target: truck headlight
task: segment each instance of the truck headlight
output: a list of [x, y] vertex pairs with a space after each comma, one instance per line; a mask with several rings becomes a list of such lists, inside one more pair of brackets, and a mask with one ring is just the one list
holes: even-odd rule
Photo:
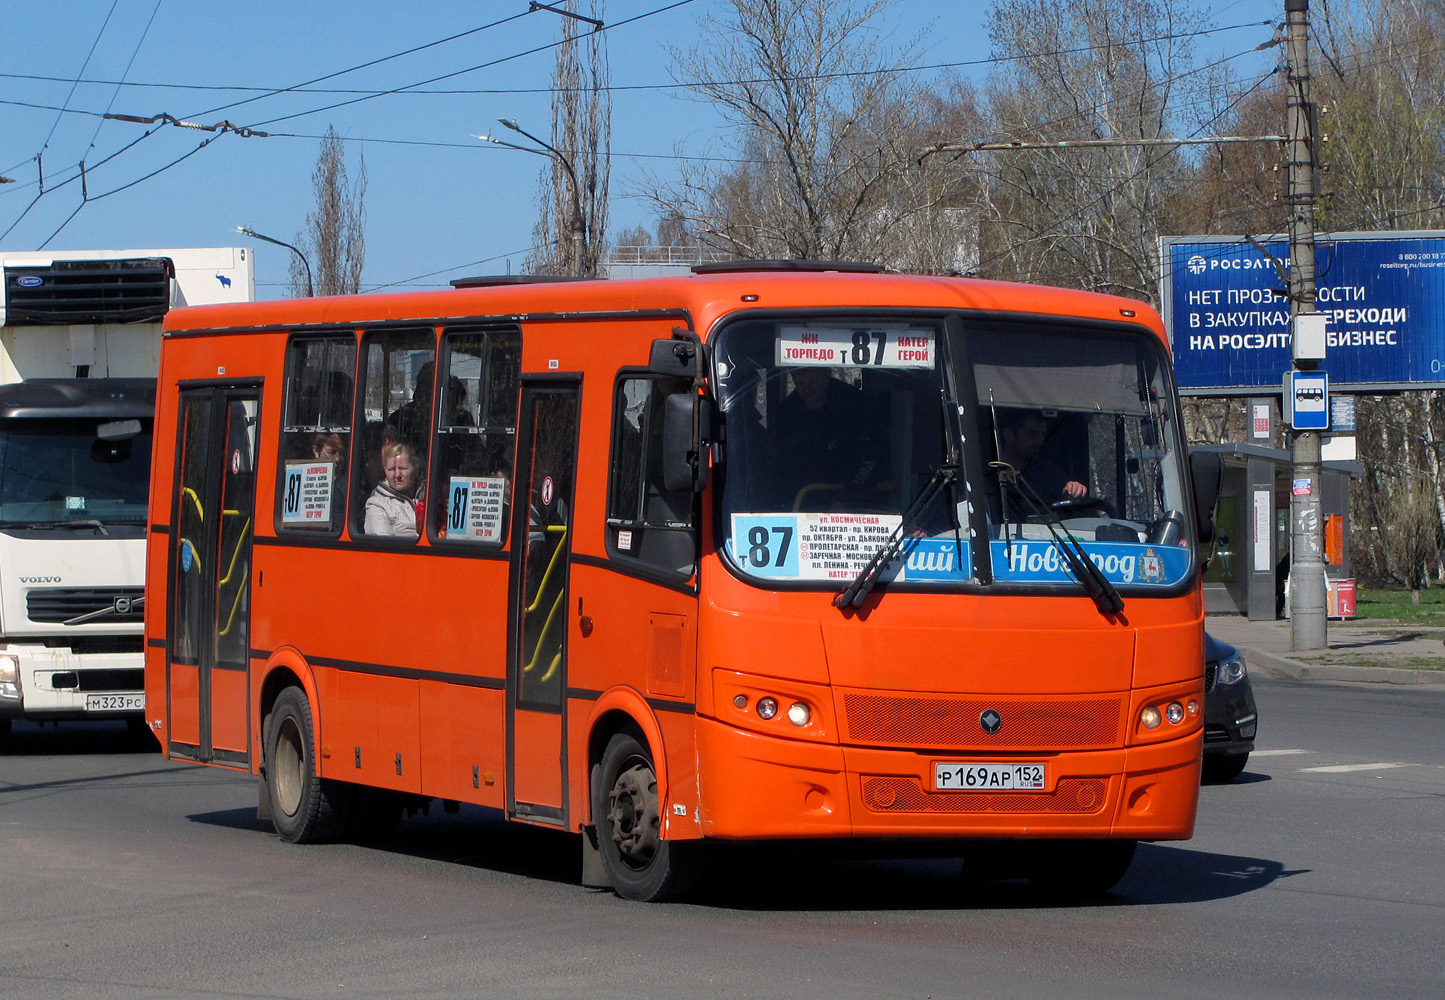
[[0, 698], [18, 700], [21, 696], [19, 684], [20, 678], [19, 658], [12, 654], [0, 654]]

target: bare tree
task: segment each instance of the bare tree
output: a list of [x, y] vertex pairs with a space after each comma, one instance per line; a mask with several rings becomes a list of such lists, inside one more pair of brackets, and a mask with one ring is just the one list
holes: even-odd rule
[[[689, 89], [692, 98], [716, 106], [734, 127], [726, 145], [735, 162], [724, 168], [683, 161], [678, 181], [650, 181], [643, 190], [662, 218], [678, 222], [709, 250], [726, 256], [873, 260], [897, 265], [901, 247], [914, 252], [923, 244], [906, 239], [906, 233], [936, 233], [925, 220], [937, 221], [958, 197], [950, 184], [958, 171], [945, 164], [918, 164], [919, 138], [936, 107], [918, 98], [924, 93], [904, 70], [916, 49], [911, 43], [889, 54], [876, 32], [876, 20], [892, 0], [726, 0], [717, 16], [706, 15], [700, 28], [709, 45], [673, 53], [675, 78]], [[917, 267], [917, 253], [905, 262]]]
[[994, 154], [989, 167], [991, 200], [982, 262], [984, 274], [1111, 292], [1157, 302], [1158, 268], [1156, 237], [1171, 229], [1171, 210], [1189, 164], [1177, 148], [1126, 144], [1134, 140], [1154, 140], [1192, 131], [1187, 101], [1208, 82], [1189, 72], [1193, 64], [1188, 32], [1203, 24], [1185, 0], [994, 0], [989, 19], [994, 56], [1010, 60], [990, 79], [988, 102], [997, 141], [1056, 142], [1061, 140], [1114, 141], [1119, 145], [1085, 148], [1032, 149]]
[[[321, 141], [320, 154], [312, 177], [317, 206], [307, 217], [305, 230], [296, 236], [297, 247], [315, 266], [314, 293], [320, 295], [352, 294], [359, 291], [365, 256], [364, 219], [364, 202], [367, 180], [364, 154], [361, 159], [355, 183], [349, 181], [343, 141], [331, 125]], [[308, 295], [308, 275], [302, 262], [293, 256], [290, 269], [291, 293], [298, 297]]]
[[[605, 244], [610, 166], [610, 75], [603, 35], [575, 17], [562, 16], [563, 44], [558, 48], [553, 77], [553, 110], [550, 161], [540, 180], [542, 209], [534, 233], [534, 248], [524, 265], [530, 273], [596, 276]], [[565, 0], [565, 10], [600, 22], [603, 16], [604, 0]]]

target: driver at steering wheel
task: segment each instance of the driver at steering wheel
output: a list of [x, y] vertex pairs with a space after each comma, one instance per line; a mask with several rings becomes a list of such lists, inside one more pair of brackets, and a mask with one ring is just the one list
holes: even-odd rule
[[1088, 496], [1088, 488], [1084, 483], [1072, 478], [1058, 465], [1040, 454], [1051, 433], [1047, 420], [1038, 411], [1012, 410], [1001, 413], [998, 420], [999, 462], [1010, 467], [1044, 503], [1081, 500]]

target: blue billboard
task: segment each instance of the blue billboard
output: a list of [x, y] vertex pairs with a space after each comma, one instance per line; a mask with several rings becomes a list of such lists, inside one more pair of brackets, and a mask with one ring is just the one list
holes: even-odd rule
[[[1326, 357], [1319, 367], [1328, 373], [1331, 390], [1343, 391], [1445, 386], [1445, 231], [1399, 234], [1319, 234], [1316, 245], [1317, 311], [1326, 314]], [[1283, 373], [1292, 366], [1290, 306], [1285, 294], [1289, 244], [1278, 236], [1254, 243], [1227, 237], [1184, 237], [1162, 239], [1163, 315], [1171, 336], [1179, 387], [1188, 394], [1250, 393], [1279, 388]]]

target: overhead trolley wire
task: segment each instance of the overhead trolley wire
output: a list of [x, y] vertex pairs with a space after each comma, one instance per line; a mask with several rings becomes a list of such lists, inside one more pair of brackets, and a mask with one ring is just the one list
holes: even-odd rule
[[[432, 83], [503, 64], [521, 58], [560, 47], [569, 43], [569, 39], [564, 38], [552, 43], [539, 46], [460, 70], [440, 75], [432, 78], [389, 90], [377, 92], [311, 110], [252, 123], [251, 128], [269, 125], [360, 103], [380, 97], [398, 94]], [[596, 29], [597, 32], [610, 31], [690, 4], [694, 0], [679, 0], [675, 3]]]

